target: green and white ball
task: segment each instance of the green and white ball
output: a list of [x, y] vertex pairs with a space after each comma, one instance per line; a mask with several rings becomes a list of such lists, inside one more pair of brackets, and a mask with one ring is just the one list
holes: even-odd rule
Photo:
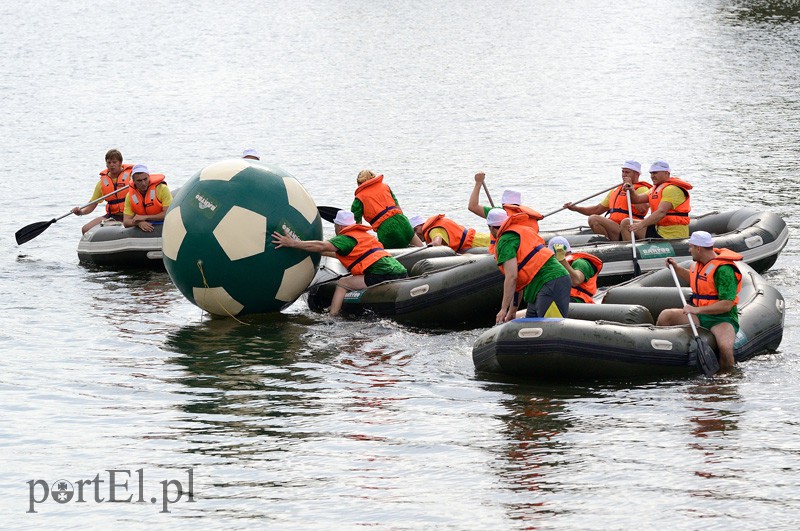
[[322, 228], [315, 202], [296, 179], [281, 169], [249, 159], [229, 159], [212, 164], [193, 176], [176, 194], [165, 216], [163, 234], [163, 252], [166, 269], [179, 290], [193, 303], [210, 313], [222, 316], [279, 311], [295, 301], [306, 289], [315, 275], [321, 257], [297, 249], [285, 248], [275, 249], [270, 235], [275, 231], [284, 232], [303, 240], [322, 239]]

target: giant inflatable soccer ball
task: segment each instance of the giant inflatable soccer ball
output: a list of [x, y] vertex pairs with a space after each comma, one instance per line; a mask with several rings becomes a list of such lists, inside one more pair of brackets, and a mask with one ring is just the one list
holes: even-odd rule
[[320, 256], [291, 248], [274, 249], [271, 237], [273, 231], [285, 232], [303, 240], [322, 239], [322, 227], [315, 203], [300, 183], [283, 170], [249, 159], [231, 159], [212, 164], [194, 175], [176, 194], [165, 216], [163, 234], [163, 252], [166, 269], [179, 290], [193, 303], [210, 313], [221, 316], [279, 311], [295, 301], [305, 290], [315, 275]]

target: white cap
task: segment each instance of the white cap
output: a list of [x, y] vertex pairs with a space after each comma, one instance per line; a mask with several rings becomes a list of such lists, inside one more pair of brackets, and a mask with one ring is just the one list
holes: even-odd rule
[[494, 208], [489, 211], [487, 215], [487, 222], [488, 226], [493, 227], [498, 227], [502, 225], [508, 218], [508, 214], [503, 209], [499, 208]]
[[638, 162], [634, 160], [627, 160], [623, 163], [622, 168], [625, 169], [629, 169], [634, 171], [638, 173], [641, 173], [641, 164]]
[[417, 226], [425, 223], [426, 219], [424, 216], [418, 215], [414, 215], [409, 218], [410, 223], [413, 229]]
[[705, 231], [694, 231], [688, 240], [688, 243], [699, 247], [710, 248], [714, 247], [714, 239], [711, 234]]
[[521, 192], [513, 189], [506, 189], [502, 195], [501, 204], [508, 204], [521, 205]]
[[549, 240], [548, 244], [548, 248], [552, 251], [555, 245], [563, 245], [567, 252], [571, 252], [571, 247], [569, 241], [565, 238], [561, 236], [555, 236]]
[[353, 213], [349, 211], [343, 209], [338, 211], [334, 219], [334, 224], [342, 226], [347, 226], [354, 225], [356, 222]]
[[138, 173], [145, 173], [150, 174], [149, 170], [147, 166], [143, 164], [135, 164], [131, 172], [131, 175]]
[[254, 149], [247, 149], [243, 151], [242, 158], [249, 157], [247, 156], [253, 157], [258, 160], [260, 160], [260, 156], [258, 152]]
[[650, 168], [649, 172], [659, 172], [663, 171], [670, 172], [670, 167], [668, 163], [659, 159], [658, 161], [653, 162]]

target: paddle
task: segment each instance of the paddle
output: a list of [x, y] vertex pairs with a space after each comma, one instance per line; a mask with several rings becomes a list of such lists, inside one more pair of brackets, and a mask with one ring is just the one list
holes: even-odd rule
[[[633, 231], [631, 231], [632, 255], [634, 272], [634, 276], [638, 276], [641, 275], [641, 269], [638, 262], [636, 243], [635, 239], [635, 235]], [[632, 212], [630, 189], [626, 190], [629, 216], [629, 220], [631, 224], [634, 222]]]
[[317, 208], [321, 218], [329, 222], [333, 222], [337, 214], [341, 209], [337, 207], [329, 206], [318, 206]]
[[[25, 243], [33, 239], [46, 230], [51, 225], [64, 218], [73, 214], [71, 211], [62, 216], [47, 221], [37, 222], [26, 226], [16, 232], [15, 236], [17, 244], [20, 245]], [[107, 198], [131, 187], [129, 184], [84, 205], [80, 207], [81, 209], [94, 204], [98, 203]]]
[[[619, 186], [619, 184], [615, 184], [615, 185], [596, 193], [578, 200], [572, 202], [573, 205], [580, 203], [597, 196], [607, 192]], [[566, 209], [562, 207], [558, 209], [543, 215], [543, 218], [545, 218]]]
[[485, 182], [485, 180], [482, 184], [483, 188], [491, 207], [494, 208], [495, 206], [490, 194], [487, 186]]
[[[700, 368], [706, 376], [710, 376], [716, 373], [720, 368], [718, 360], [716, 355], [709, 345], [700, 337], [693, 319], [691, 315], [687, 315], [697, 346], [697, 357]], [[686, 306], [686, 301], [678, 278], [675, 270], [671, 263], [668, 264], [681, 299], [683, 306]]]

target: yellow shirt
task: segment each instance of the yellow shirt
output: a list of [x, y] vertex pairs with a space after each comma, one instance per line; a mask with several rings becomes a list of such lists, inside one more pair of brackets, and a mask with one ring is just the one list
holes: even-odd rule
[[[490, 234], [476, 232], [472, 243], [472, 247], [488, 247], [490, 242], [491, 236]], [[431, 229], [429, 236], [432, 241], [437, 235], [441, 237], [445, 245], [449, 245], [449, 237], [446, 230], [439, 227]]]
[[[671, 225], [667, 226], [657, 226], [656, 229], [658, 234], [665, 239], [681, 239], [689, 237], [689, 225]], [[683, 203], [687, 198], [686, 193], [679, 187], [672, 185], [667, 185], [662, 191], [662, 201], [667, 201], [672, 204], [673, 208]]]
[[[162, 183], [156, 187], [156, 197], [162, 204], [164, 211], [168, 208], [172, 200], [172, 196], [168, 186]], [[133, 212], [130, 195], [126, 195], [123, 214], [132, 217], [136, 214]]]

